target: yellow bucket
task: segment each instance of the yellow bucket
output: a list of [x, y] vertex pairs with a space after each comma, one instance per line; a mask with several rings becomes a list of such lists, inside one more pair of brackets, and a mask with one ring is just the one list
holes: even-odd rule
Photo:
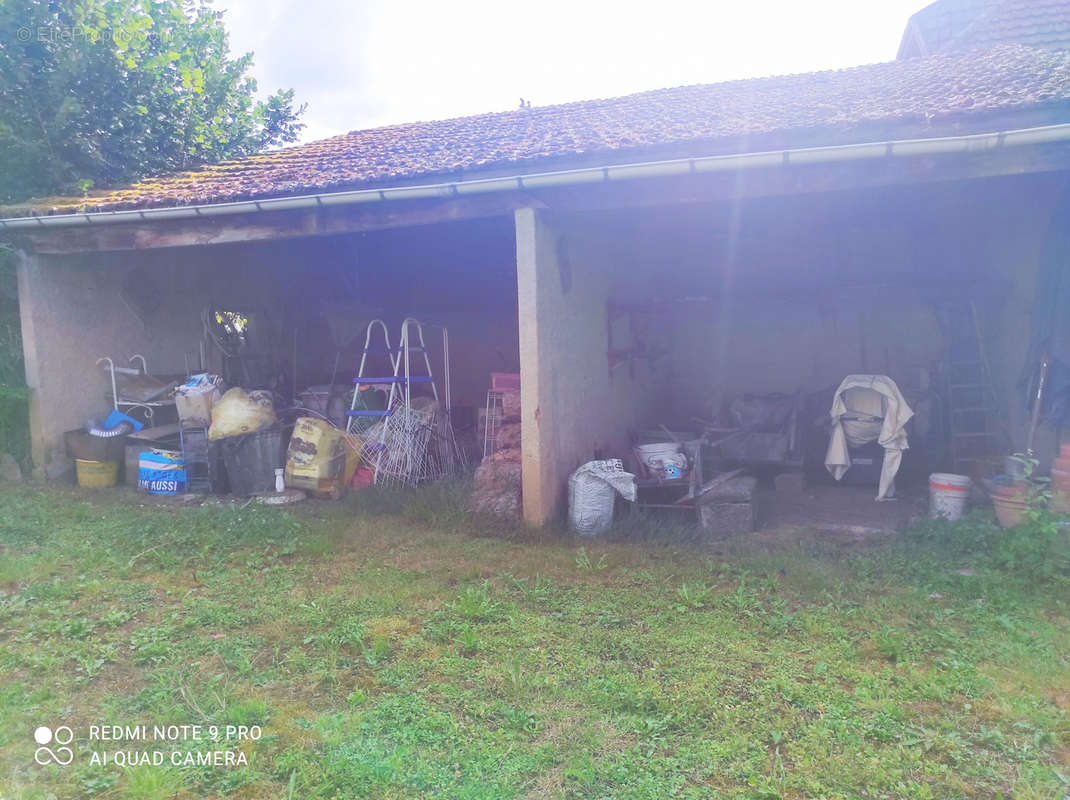
[[119, 465], [117, 461], [99, 461], [76, 459], [76, 471], [78, 485], [85, 488], [103, 488], [114, 487], [117, 481]]

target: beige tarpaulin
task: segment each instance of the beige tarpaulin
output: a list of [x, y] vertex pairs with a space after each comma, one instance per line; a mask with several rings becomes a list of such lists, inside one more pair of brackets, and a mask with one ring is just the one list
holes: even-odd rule
[[826, 467], [836, 480], [840, 480], [852, 465], [848, 447], [857, 447], [875, 440], [885, 449], [877, 496], [878, 501], [894, 496], [894, 479], [900, 465], [902, 452], [909, 447], [904, 427], [913, 414], [894, 381], [885, 375], [849, 375], [841, 383], [836, 392], [830, 412], [833, 427], [825, 460]]

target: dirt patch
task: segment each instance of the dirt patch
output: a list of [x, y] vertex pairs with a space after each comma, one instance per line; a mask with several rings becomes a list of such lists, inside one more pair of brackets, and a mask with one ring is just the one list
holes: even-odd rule
[[365, 628], [369, 634], [375, 637], [404, 639], [420, 631], [422, 626], [418, 620], [414, 621], [404, 617], [382, 617], [378, 618], [369, 618], [365, 623]]

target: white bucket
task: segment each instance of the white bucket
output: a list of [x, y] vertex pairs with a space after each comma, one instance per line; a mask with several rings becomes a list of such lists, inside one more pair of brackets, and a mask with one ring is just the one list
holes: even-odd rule
[[639, 459], [651, 474], [666, 475], [673, 472], [678, 473], [687, 468], [687, 460], [679, 443], [671, 442], [667, 443], [657, 443], [640, 445], [635, 448]]
[[934, 519], [943, 517], [951, 521], [959, 520], [964, 513], [970, 490], [971, 482], [969, 477], [957, 474], [947, 473], [932, 473], [929, 478], [930, 500], [930, 517]]

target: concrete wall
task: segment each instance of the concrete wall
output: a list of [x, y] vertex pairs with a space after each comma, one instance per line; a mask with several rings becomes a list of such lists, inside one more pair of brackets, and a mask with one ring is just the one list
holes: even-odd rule
[[[28, 384], [31, 389], [31, 443], [36, 474], [63, 460], [62, 432], [83, 426], [88, 418], [105, 415], [111, 408], [105, 396], [110, 386], [104, 370], [94, 364], [99, 357], [109, 356], [119, 365], [128, 366], [128, 358], [137, 352], [145, 356], [151, 371], [158, 374], [183, 372], [185, 351], [196, 351], [199, 329], [194, 293], [173, 254], [156, 254], [147, 273], [148, 262], [127, 257], [92, 255], [65, 257], [21, 256], [18, 269], [21, 320]], [[135, 296], [144, 287], [156, 298], [150, 306], [140, 306]]]
[[677, 347], [673, 351], [673, 405], [679, 417], [701, 416], [708, 419], [728, 400], [743, 393], [813, 392], [837, 385], [848, 373], [888, 374], [903, 388], [920, 388], [922, 373], [941, 357], [945, 339], [929, 303], [910, 290], [857, 290], [836, 292], [833, 288], [821, 296], [805, 298], [777, 295], [727, 298], [708, 309], [698, 308], [683, 312], [675, 324]]
[[636, 364], [634, 377], [626, 364], [608, 372], [607, 301], [635, 302], [641, 299], [637, 272], [630, 268], [627, 242], [617, 236], [618, 227], [597, 216], [554, 216], [547, 212], [525, 209], [516, 212], [517, 260], [523, 429], [522, 447], [524, 515], [527, 523], [541, 525], [557, 516], [565, 506], [567, 477], [574, 468], [597, 456], [622, 457], [629, 452], [629, 430], [650, 421], [657, 405], [659, 382], [666, 376], [644, 363]]
[[[1064, 175], [1054, 174], [1015, 182], [1003, 194], [993, 219], [978, 232], [984, 242], [985, 256], [982, 267], [988, 279], [978, 305], [985, 336], [985, 346], [992, 364], [996, 391], [1007, 411], [1007, 421], [1014, 450], [1024, 450], [1028, 432], [1031, 402], [1024, 379], [1035, 365], [1030, 363], [1030, 340], [1038, 287], [1038, 275], [1047, 236], [1054, 226], [1070, 227], [1070, 219], [1056, 219], [1054, 215], [1061, 195], [1070, 190], [1070, 180]], [[1041, 471], [1046, 473], [1059, 446], [1059, 431], [1044, 422], [1038, 429], [1034, 444]], [[1070, 264], [1070, 251], [1063, 262]]]

